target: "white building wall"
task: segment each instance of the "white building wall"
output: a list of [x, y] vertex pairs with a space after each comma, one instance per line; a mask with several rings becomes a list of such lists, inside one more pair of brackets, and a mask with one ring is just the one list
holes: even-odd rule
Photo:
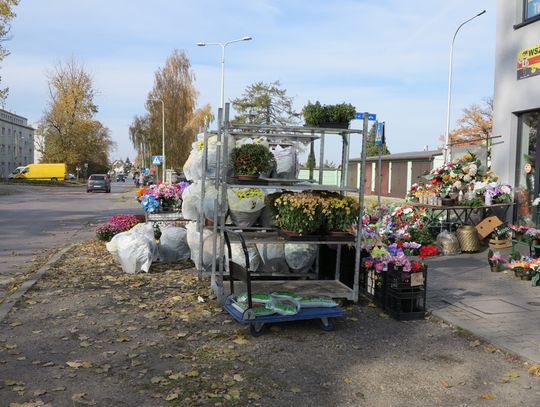
[[516, 176], [518, 120], [517, 113], [540, 108], [540, 75], [517, 80], [517, 57], [520, 50], [540, 44], [540, 20], [514, 29], [514, 25], [522, 23], [523, 17], [523, 0], [497, 0], [496, 54], [494, 100], [493, 136], [502, 135], [502, 139], [494, 139], [494, 145], [492, 149], [492, 167], [495, 173], [501, 177], [501, 181], [514, 185]]

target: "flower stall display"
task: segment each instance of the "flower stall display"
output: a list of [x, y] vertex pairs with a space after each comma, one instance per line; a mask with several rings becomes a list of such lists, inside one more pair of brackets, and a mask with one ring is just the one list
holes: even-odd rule
[[228, 205], [230, 212], [230, 216], [234, 224], [241, 227], [249, 227], [253, 226], [259, 217], [263, 208], [265, 205], [265, 196], [262, 190], [258, 188], [231, 188], [227, 190]]
[[253, 144], [244, 144], [233, 149], [231, 153], [230, 161], [235, 174], [239, 180], [255, 180], [262, 174], [269, 174], [275, 166], [275, 160], [274, 156], [266, 146], [262, 144], [251, 143]]
[[178, 209], [182, 202], [182, 194], [186, 188], [190, 185], [188, 182], [181, 182], [181, 183], [169, 185], [162, 183], [141, 188], [137, 192], [136, 199], [140, 202], [146, 212], [154, 213], [155, 212], [160, 212], [173, 211]]
[[475, 154], [469, 152], [462, 157], [432, 170], [426, 177], [426, 182], [412, 185], [406, 196], [406, 201], [432, 205], [450, 205], [477, 206], [490, 205], [494, 203], [504, 203], [512, 201], [512, 189], [509, 185], [498, 183], [498, 177], [484, 166]]

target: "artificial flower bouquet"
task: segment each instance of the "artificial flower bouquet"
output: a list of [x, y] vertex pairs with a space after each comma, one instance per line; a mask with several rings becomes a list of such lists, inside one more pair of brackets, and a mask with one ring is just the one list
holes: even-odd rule
[[136, 198], [141, 204], [146, 212], [170, 211], [179, 208], [182, 202], [182, 193], [190, 184], [188, 181], [170, 185], [160, 183], [143, 188], [138, 188]]

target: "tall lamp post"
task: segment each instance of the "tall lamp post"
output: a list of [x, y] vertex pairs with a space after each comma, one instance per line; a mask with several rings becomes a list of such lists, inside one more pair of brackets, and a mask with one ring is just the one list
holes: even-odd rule
[[221, 62], [221, 89], [220, 106], [223, 110], [224, 104], [224, 76], [225, 54], [225, 47], [230, 44], [243, 41], [247, 41], [252, 40], [252, 36], [246, 36], [239, 39], [229, 41], [222, 43], [210, 43], [200, 42], [195, 45], [202, 47], [210, 45], [216, 45], [220, 46], [222, 51]]
[[149, 101], [160, 102], [161, 102], [162, 106], [162, 182], [165, 182], [166, 163], [165, 152], [165, 120], [164, 103], [162, 99], [152, 98], [148, 98]]
[[454, 45], [456, 37], [460, 29], [466, 24], [476, 18], [487, 12], [484, 9], [483, 11], [462, 23], [457, 29], [454, 34], [451, 44], [450, 53], [449, 67], [448, 90], [447, 108], [446, 129], [445, 137], [444, 156], [444, 162], [445, 164], [450, 160], [450, 155], [448, 150], [449, 146], [449, 136], [450, 118], [451, 96], [452, 77], [453, 55]]

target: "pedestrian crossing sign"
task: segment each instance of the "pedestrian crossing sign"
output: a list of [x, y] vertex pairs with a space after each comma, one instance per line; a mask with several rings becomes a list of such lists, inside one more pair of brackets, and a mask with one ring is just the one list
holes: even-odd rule
[[152, 164], [156, 166], [157, 166], [161, 165], [161, 158], [163, 157], [159, 156], [152, 156]]

